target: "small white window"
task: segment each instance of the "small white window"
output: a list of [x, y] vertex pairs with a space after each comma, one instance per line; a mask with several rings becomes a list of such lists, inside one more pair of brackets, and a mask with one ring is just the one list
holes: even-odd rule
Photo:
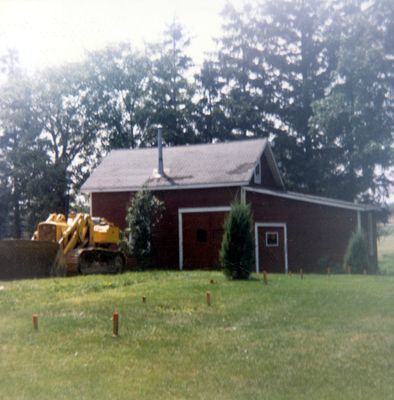
[[254, 172], [254, 182], [257, 184], [261, 184], [261, 165], [260, 161], [259, 161], [256, 166]]
[[279, 239], [278, 232], [266, 232], [265, 236], [266, 242], [266, 246], [269, 247], [278, 247], [279, 245]]

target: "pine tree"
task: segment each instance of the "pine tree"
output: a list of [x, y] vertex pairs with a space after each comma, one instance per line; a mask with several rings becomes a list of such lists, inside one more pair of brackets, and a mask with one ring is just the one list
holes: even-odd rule
[[188, 75], [191, 71], [192, 63], [191, 58], [185, 53], [190, 41], [184, 31], [183, 26], [175, 19], [164, 32], [164, 38], [162, 42], [151, 46], [149, 50], [149, 55], [153, 65], [149, 83], [149, 97], [146, 103], [145, 114], [151, 116], [150, 143], [154, 145], [156, 138], [153, 124], [159, 124], [163, 126], [163, 138], [168, 145], [176, 145], [194, 142], [196, 132], [193, 121], [195, 106], [192, 100], [195, 93], [195, 88], [188, 80]]
[[225, 227], [220, 254], [220, 263], [224, 270], [226, 276], [233, 279], [248, 279], [253, 268], [254, 260], [254, 247], [251, 212], [249, 205], [238, 203], [232, 204], [230, 212], [225, 221]]
[[331, 75], [337, 64], [337, 56], [339, 44], [339, 33], [335, 14], [330, 1], [320, 0], [266, 0], [257, 8], [254, 28], [257, 33], [262, 50], [262, 62], [265, 66], [267, 76], [265, 84], [271, 86], [275, 93], [273, 110], [278, 128], [274, 138], [275, 152], [288, 187], [300, 191], [318, 193], [321, 185], [319, 173], [323, 168], [321, 154], [322, 138], [310, 132], [309, 120], [312, 115], [312, 105], [314, 101], [324, 98], [326, 89], [331, 81]]
[[229, 128], [229, 138], [244, 138], [248, 136], [268, 137], [272, 133], [276, 131], [275, 125], [269, 117], [272, 113], [273, 89], [267, 82], [267, 72], [262, 57], [261, 49], [254, 25], [255, 21], [254, 17], [255, 9], [250, 5], [245, 5], [241, 11], [228, 4], [222, 13], [225, 19], [223, 27], [224, 35], [219, 41], [220, 49], [218, 55], [222, 78], [225, 84], [221, 93], [222, 103]]
[[211, 60], [205, 60], [199, 73], [195, 76], [198, 86], [199, 99], [196, 106], [195, 119], [198, 132], [198, 137], [200, 141], [210, 143], [217, 140], [221, 141], [227, 138], [230, 131], [223, 107], [221, 95], [221, 91], [224, 85], [220, 78], [220, 69], [217, 61]]

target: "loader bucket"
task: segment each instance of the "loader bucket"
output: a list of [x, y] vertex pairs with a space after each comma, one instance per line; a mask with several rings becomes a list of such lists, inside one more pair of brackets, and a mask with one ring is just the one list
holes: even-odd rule
[[38, 278], [54, 276], [64, 276], [66, 273], [66, 265], [64, 257], [58, 243], [53, 242], [26, 240], [2, 240], [0, 243], [0, 280], [26, 279], [33, 278]]

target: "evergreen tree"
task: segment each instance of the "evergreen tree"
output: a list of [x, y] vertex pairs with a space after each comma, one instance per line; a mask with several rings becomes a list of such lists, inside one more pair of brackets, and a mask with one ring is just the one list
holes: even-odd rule
[[325, 97], [325, 91], [331, 82], [331, 74], [336, 69], [339, 43], [339, 32], [332, 2], [324, 0], [268, 0], [257, 6], [254, 28], [257, 33], [262, 50], [262, 62], [265, 66], [267, 76], [265, 82], [274, 92], [274, 103], [273, 110], [278, 128], [274, 138], [275, 152], [289, 188], [308, 192], [319, 193], [322, 183], [320, 179], [320, 170], [324, 168], [321, 155], [322, 145], [322, 138], [309, 130], [309, 120], [312, 115], [312, 103]]
[[199, 99], [196, 106], [195, 120], [199, 138], [202, 142], [211, 143], [216, 140], [220, 141], [226, 139], [230, 130], [223, 108], [221, 96], [221, 91], [224, 85], [220, 78], [220, 70], [217, 62], [212, 60], [205, 60], [199, 73], [195, 77], [197, 82]]
[[233, 279], [248, 279], [253, 268], [254, 262], [254, 246], [252, 225], [252, 220], [250, 206], [239, 203], [233, 203], [230, 212], [225, 221], [225, 227], [220, 254], [220, 263], [224, 270], [226, 276]]
[[221, 71], [221, 75], [225, 85], [221, 93], [222, 103], [229, 128], [228, 138], [244, 138], [251, 135], [267, 137], [276, 131], [275, 125], [270, 117], [273, 111], [273, 105], [274, 87], [267, 83], [268, 77], [258, 36], [256, 34], [255, 9], [250, 5], [246, 5], [241, 11], [228, 4], [222, 13], [225, 19], [223, 27], [224, 35], [219, 41], [220, 49], [218, 55]]
[[193, 85], [189, 83], [187, 76], [191, 73], [192, 62], [190, 57], [186, 55], [186, 50], [190, 42], [189, 38], [185, 35], [182, 25], [175, 19], [168, 27], [164, 33], [164, 39], [162, 43], [150, 47], [150, 57], [153, 64], [153, 68], [149, 84], [149, 98], [146, 104], [146, 114], [151, 116], [150, 143], [154, 144], [156, 140], [156, 134], [152, 127], [154, 123], [163, 125], [163, 135], [165, 142], [169, 145], [176, 145], [194, 142], [196, 139], [195, 135], [196, 131], [193, 121], [193, 115], [195, 107], [193, 100], [195, 93], [195, 89]]

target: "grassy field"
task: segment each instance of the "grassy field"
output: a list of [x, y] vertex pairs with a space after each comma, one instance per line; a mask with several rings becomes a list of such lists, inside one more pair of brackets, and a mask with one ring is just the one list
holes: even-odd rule
[[[219, 273], [195, 272], [151, 272], [147, 273], [129, 273], [118, 276], [97, 276], [12, 282], [0, 282], [0, 399], [323, 399], [394, 399], [394, 277], [374, 276], [328, 276], [306, 275], [302, 281], [299, 276], [270, 276], [268, 287], [257, 277], [247, 282], [229, 282]], [[120, 314], [120, 337], [112, 337], [111, 314], [116, 309]], [[39, 314], [39, 331], [32, 331], [31, 313]], [[208, 289], [212, 294], [212, 306], [206, 306], [205, 294]], [[146, 296], [148, 302], [142, 303], [141, 296]]]
[[381, 228], [383, 234], [380, 237], [378, 241], [378, 249], [379, 269], [382, 273], [394, 275], [394, 225], [386, 225]]

